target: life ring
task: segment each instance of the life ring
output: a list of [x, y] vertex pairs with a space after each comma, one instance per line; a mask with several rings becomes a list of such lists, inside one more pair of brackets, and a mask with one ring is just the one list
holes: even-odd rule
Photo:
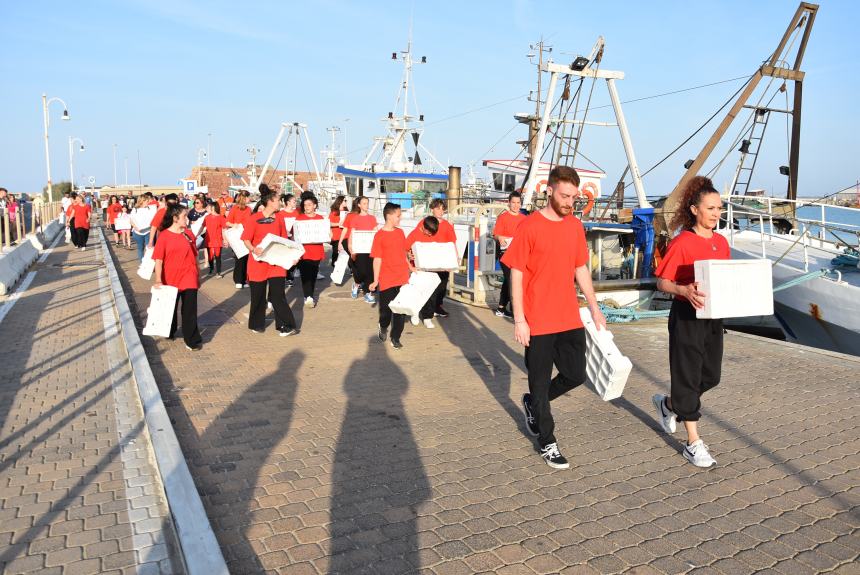
[[592, 182], [587, 182], [580, 187], [580, 193], [577, 199], [584, 197], [588, 200], [581, 213], [582, 215], [586, 215], [592, 211], [594, 204], [594, 199], [598, 192], [596, 185]]
[[538, 194], [545, 193], [545, 189], [549, 182], [545, 179], [538, 181], [535, 187], [535, 194]]

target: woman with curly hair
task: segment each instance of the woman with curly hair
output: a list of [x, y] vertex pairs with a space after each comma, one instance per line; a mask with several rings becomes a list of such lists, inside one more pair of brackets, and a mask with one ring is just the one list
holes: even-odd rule
[[670, 395], [657, 394], [652, 397], [663, 431], [674, 434], [677, 420], [683, 422], [687, 435], [687, 442], [683, 454], [686, 459], [698, 467], [709, 467], [717, 463], [698, 434], [702, 395], [720, 382], [723, 348], [723, 327], [721, 319], [696, 319], [696, 309], [703, 308], [707, 294], [700, 291], [694, 277], [694, 261], [731, 258], [727, 240], [715, 231], [721, 215], [722, 199], [709, 178], [696, 175], [683, 190], [681, 200], [670, 223], [670, 230], [679, 230], [678, 234], [670, 243], [663, 259], [655, 272], [658, 289], [674, 296], [668, 322], [669, 336], [669, 354], [671, 385]]

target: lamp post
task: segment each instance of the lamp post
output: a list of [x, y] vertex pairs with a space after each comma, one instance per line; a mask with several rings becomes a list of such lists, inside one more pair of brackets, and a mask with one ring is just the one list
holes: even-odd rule
[[85, 151], [84, 143], [81, 139], [77, 138], [72, 138], [70, 135], [69, 140], [69, 151], [70, 173], [70, 180], [72, 187], [72, 191], [74, 192], [75, 183], [73, 158], [74, 154], [74, 143], [79, 141], [80, 145], [80, 151]]
[[202, 168], [202, 159], [208, 157], [206, 149], [202, 148], [198, 148], [198, 168]]
[[[50, 124], [49, 115], [49, 106], [52, 102], [56, 101], [62, 104], [64, 108], [62, 119], [69, 120], [70, 118], [67, 106], [63, 100], [57, 97], [47, 98], [46, 94], [42, 93], [42, 97], [44, 128], [44, 136], [46, 156], [47, 178], [47, 185], [49, 197], [49, 201], [54, 202], [52, 183], [50, 160], [50, 155], [48, 129]], [[74, 187], [74, 181], [71, 186]]]

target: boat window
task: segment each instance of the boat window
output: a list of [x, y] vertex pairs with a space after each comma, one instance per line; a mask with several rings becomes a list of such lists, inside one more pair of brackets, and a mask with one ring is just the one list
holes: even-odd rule
[[515, 174], [506, 174], [504, 180], [504, 192], [511, 192], [515, 191]]
[[386, 194], [399, 193], [404, 193], [406, 189], [406, 182], [403, 180], [385, 179], [381, 179], [381, 192]]
[[346, 177], [345, 179], [347, 191], [347, 195], [354, 197], [357, 195], [356, 184], [356, 177]]
[[447, 182], [433, 181], [424, 181], [424, 189], [430, 194], [439, 194], [444, 193], [447, 189]]
[[493, 187], [495, 190], [502, 191], [503, 189], [503, 174], [495, 172], [492, 173], [493, 183]]

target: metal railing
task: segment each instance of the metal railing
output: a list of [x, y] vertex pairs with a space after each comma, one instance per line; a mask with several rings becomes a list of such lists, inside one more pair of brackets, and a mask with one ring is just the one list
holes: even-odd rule
[[8, 208], [0, 208], [0, 251], [5, 251], [26, 240], [28, 234], [41, 232], [49, 222], [60, 217], [62, 210], [61, 202], [27, 202], [18, 205], [14, 212]]

